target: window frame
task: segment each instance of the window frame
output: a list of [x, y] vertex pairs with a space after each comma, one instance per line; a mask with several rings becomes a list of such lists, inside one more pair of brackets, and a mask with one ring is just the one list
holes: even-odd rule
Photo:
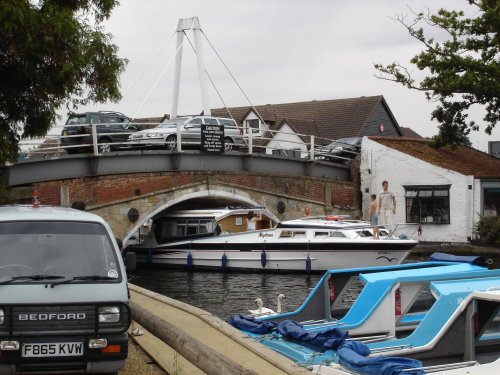
[[[406, 223], [433, 224], [450, 224], [450, 213], [451, 209], [450, 204], [450, 189], [451, 185], [408, 185], [404, 186], [405, 192], [405, 217]], [[436, 194], [436, 192], [446, 192], [446, 194]]]
[[250, 129], [255, 129], [256, 131], [260, 131], [260, 120], [258, 119], [246, 119], [245, 122], [246, 127]]

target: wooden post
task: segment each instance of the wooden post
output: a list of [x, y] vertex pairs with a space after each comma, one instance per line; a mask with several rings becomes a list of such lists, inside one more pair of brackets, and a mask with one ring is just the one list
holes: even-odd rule
[[229, 375], [259, 375], [255, 372], [245, 368], [227, 357], [219, 353], [187, 334], [182, 330], [172, 325], [166, 321], [160, 318], [138, 304], [131, 301], [130, 306], [132, 310], [134, 319], [161, 340], [166, 343], [201, 370], [208, 374]]

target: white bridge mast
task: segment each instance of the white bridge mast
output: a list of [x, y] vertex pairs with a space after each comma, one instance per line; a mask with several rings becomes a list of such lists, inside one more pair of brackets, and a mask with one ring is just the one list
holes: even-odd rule
[[175, 64], [175, 71], [172, 102], [171, 115], [172, 118], [176, 118], [178, 114], [179, 90], [182, 59], [182, 47], [186, 30], [192, 30], [193, 34], [198, 71], [202, 100], [204, 115], [211, 116], [211, 111], [209, 105], [209, 100], [205, 72], [205, 68], [203, 51], [201, 39], [201, 28], [198, 17], [190, 17], [192, 18], [179, 19], [177, 30], [177, 52]]

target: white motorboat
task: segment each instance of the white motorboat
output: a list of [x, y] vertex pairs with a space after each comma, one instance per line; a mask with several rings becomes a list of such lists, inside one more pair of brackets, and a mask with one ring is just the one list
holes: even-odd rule
[[204, 230], [204, 237], [178, 238], [160, 243], [157, 238], [162, 228], [154, 230], [155, 236], [151, 236], [151, 241], [146, 241], [140, 246], [134, 246], [131, 250], [137, 253], [139, 262], [145, 262], [174, 267], [186, 267], [190, 269], [296, 271], [312, 272], [333, 269], [398, 264], [404, 261], [418, 241], [404, 236], [391, 236], [385, 228], [380, 227], [380, 239], [374, 239], [372, 226], [367, 221], [353, 220], [340, 216], [325, 216], [300, 219], [280, 222], [275, 228], [232, 233], [224, 230], [215, 231], [216, 223], [211, 224], [212, 230]]

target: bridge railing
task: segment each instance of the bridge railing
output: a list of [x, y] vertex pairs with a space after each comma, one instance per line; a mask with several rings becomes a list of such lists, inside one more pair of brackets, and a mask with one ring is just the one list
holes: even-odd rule
[[[132, 123], [134, 131], [111, 131], [113, 126], [124, 124], [81, 124], [76, 125], [82, 132], [75, 134], [63, 131], [68, 127], [62, 127], [61, 135], [48, 135], [42, 139], [36, 139], [24, 140], [20, 142], [22, 150], [20, 159], [28, 158], [32, 159], [41, 158], [57, 158], [66, 154], [81, 153], [90, 153], [97, 156], [113, 151], [136, 150], [138, 146], [129, 140], [129, 136], [135, 133], [137, 129], [153, 128], [160, 124], [152, 123]], [[242, 136], [242, 143], [238, 145], [234, 144], [230, 152], [235, 151], [251, 154], [258, 153], [296, 159], [323, 160], [340, 163], [351, 160], [358, 152], [346, 150], [342, 156], [329, 153], [325, 146], [334, 140], [306, 134], [277, 130], [265, 130], [258, 133], [255, 128], [245, 127], [240, 129]], [[178, 129], [176, 133], [178, 142], [174, 151], [181, 152], [188, 148], [200, 148], [200, 139], [191, 140]], [[161, 144], [152, 140], [150, 144], [145, 143], [142, 148], [153, 147], [166, 148], [164, 139]]]

